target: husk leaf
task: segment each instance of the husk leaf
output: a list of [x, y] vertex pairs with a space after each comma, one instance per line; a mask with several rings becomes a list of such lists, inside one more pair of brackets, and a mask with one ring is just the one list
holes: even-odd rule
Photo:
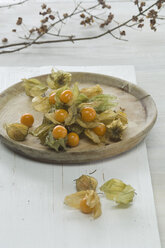
[[25, 91], [27, 95], [32, 97], [39, 96], [45, 93], [48, 88], [45, 83], [42, 82], [35, 78], [31, 78], [33, 79], [23, 79], [23, 80]]
[[48, 120], [56, 125], [58, 124], [62, 124], [55, 119], [55, 115], [54, 112], [52, 113], [46, 113], [45, 116], [46, 120]]
[[64, 150], [68, 149], [66, 147], [66, 139], [64, 138], [58, 139], [54, 139], [53, 134], [52, 136], [52, 131], [49, 131], [48, 135], [46, 136], [45, 145], [46, 145], [58, 152], [60, 150]]
[[120, 119], [118, 119], [111, 122], [111, 124], [107, 125], [106, 124], [107, 130], [107, 131], [109, 135], [110, 140], [114, 141], [115, 142], [120, 141], [122, 138], [123, 133], [126, 127], [125, 124], [124, 126]]
[[80, 93], [75, 101], [75, 104], [78, 105], [79, 105], [84, 102], [87, 102], [89, 99], [87, 96], [82, 93]]
[[85, 129], [84, 134], [91, 140], [95, 143], [97, 144], [101, 143], [99, 136], [93, 131], [90, 129]]
[[63, 87], [64, 85], [68, 85], [69, 86], [71, 82], [71, 74], [67, 72], [61, 71], [59, 71], [55, 72], [54, 69], [52, 69], [51, 74], [48, 76], [47, 81], [48, 86], [52, 89], [57, 89]]
[[55, 125], [53, 124], [48, 124], [44, 123], [46, 124], [42, 124], [35, 129], [35, 130], [31, 132], [31, 134], [39, 138], [41, 142], [41, 144], [44, 144], [46, 139], [46, 137], [48, 134], [50, 130], [52, 130]]
[[76, 120], [76, 123], [82, 127], [85, 128], [93, 128], [99, 125], [99, 122], [96, 120], [92, 122], [87, 122], [81, 121], [83, 120], [78, 117]]
[[116, 97], [109, 95], [104, 94], [100, 94], [98, 95], [97, 95], [93, 97], [88, 101], [91, 102], [96, 102], [97, 104], [97, 106], [95, 108], [96, 112], [99, 113], [103, 112], [112, 108], [116, 106], [117, 104], [117, 102], [115, 102], [116, 98]]
[[118, 179], [111, 179], [103, 184], [100, 188], [100, 190], [104, 192], [107, 198], [116, 202], [117, 203], [122, 204], [126, 204], [130, 203], [133, 199], [135, 192], [135, 190], [130, 185], [126, 185], [125, 183]]
[[51, 110], [51, 105], [49, 103], [49, 98], [47, 97], [37, 96], [33, 98], [32, 101], [32, 106], [36, 111], [45, 113], [49, 112], [50, 108]]
[[99, 94], [102, 94], [103, 91], [99, 84], [96, 85], [91, 87], [85, 88], [83, 88], [79, 91], [88, 97], [89, 98], [90, 98]]
[[81, 200], [85, 198], [86, 200], [87, 205], [91, 208], [92, 208], [92, 214], [93, 218], [97, 218], [102, 214], [101, 207], [100, 199], [96, 192], [93, 190], [88, 190], [84, 191], [80, 191], [70, 195], [66, 196], [64, 200], [64, 203], [69, 206], [78, 209], [80, 209], [80, 204]]
[[75, 104], [72, 104], [68, 109], [68, 115], [66, 119], [65, 120], [65, 125], [71, 125], [75, 123], [76, 121], [77, 112], [77, 108], [76, 108]]
[[74, 123], [74, 124], [67, 126], [68, 131], [70, 132], [74, 132], [78, 134], [79, 136], [84, 130], [84, 128], [80, 126], [79, 125]]
[[77, 191], [88, 190], [93, 190], [95, 191], [98, 184], [97, 180], [93, 177], [87, 175], [83, 175], [77, 179], [76, 180], [76, 187]]

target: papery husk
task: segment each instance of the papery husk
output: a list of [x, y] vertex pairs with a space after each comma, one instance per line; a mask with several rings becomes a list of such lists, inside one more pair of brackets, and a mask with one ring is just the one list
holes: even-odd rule
[[128, 124], [128, 120], [127, 115], [126, 113], [121, 111], [117, 111], [117, 119], [121, 119], [120, 120], [124, 126], [125, 125]]
[[60, 97], [61, 93], [64, 91], [69, 89], [68, 85], [64, 85], [64, 86], [60, 88], [56, 91], [55, 98], [55, 104], [54, 104], [56, 108], [57, 109], [61, 108], [65, 108], [65, 106], [66, 104], [61, 102]]
[[134, 195], [135, 195], [135, 191], [133, 187], [132, 189], [132, 186], [128, 185], [127, 184], [122, 192], [120, 192], [117, 196], [116, 194], [115, 201], [119, 204], [127, 204], [133, 201]]
[[44, 123], [46, 124], [42, 124], [36, 128], [36, 129], [31, 132], [32, 135], [38, 137], [40, 140], [42, 145], [43, 143], [44, 145], [46, 138], [47, 134], [48, 136], [49, 131], [53, 129], [55, 125], [54, 124], [50, 124]]
[[93, 190], [95, 191], [98, 184], [97, 180], [93, 177], [87, 175], [83, 175], [77, 179], [76, 180], [76, 187], [77, 191], [89, 190]]
[[111, 179], [103, 184], [100, 188], [100, 190], [104, 192], [107, 198], [114, 201], [119, 204], [126, 204], [130, 203], [133, 199], [135, 194], [135, 191], [133, 187], [129, 185], [127, 185], [122, 181], [118, 179]]
[[76, 102], [77, 98], [78, 98], [79, 94], [78, 82], [77, 82], [75, 83], [74, 84], [72, 90], [71, 88], [72, 94], [73, 94], [71, 99], [67, 104], [68, 106], [72, 106], [74, 104], [75, 106]]
[[67, 72], [61, 71], [59, 71], [55, 72], [54, 69], [52, 69], [51, 74], [48, 76], [47, 81], [48, 86], [52, 89], [57, 89], [63, 87], [64, 85], [68, 85], [69, 86], [71, 82], [71, 74]]
[[118, 120], [114, 120], [111, 124], [107, 125], [106, 124], [107, 130], [107, 131], [109, 135], [110, 140], [116, 142], [121, 140], [122, 138], [123, 133], [126, 128], [126, 125], [123, 125], [123, 124], [120, 119], [116, 119]]
[[83, 88], [79, 91], [88, 97], [89, 98], [90, 98], [99, 94], [102, 94], [103, 91], [99, 84], [96, 85], [91, 87], [85, 88]]
[[35, 78], [31, 78], [33, 79], [23, 79], [23, 82], [26, 94], [29, 96], [33, 97], [42, 95], [43, 94], [47, 91], [48, 88], [44, 82], [42, 82]]
[[99, 136], [93, 131], [90, 129], [85, 129], [84, 134], [91, 140], [95, 143], [97, 144], [101, 143]]
[[49, 98], [47, 97], [37, 96], [33, 98], [32, 101], [32, 106], [36, 111], [44, 113], [48, 113], [50, 111], [51, 107], [50, 103], [49, 102]]
[[108, 181], [103, 184], [100, 188], [100, 190], [104, 192], [106, 195], [109, 194], [108, 197], [109, 195], [108, 199], [113, 200], [115, 196], [119, 193], [125, 188], [126, 184], [121, 181], [122, 180], [116, 179], [112, 179]]
[[70, 132], [74, 132], [78, 134], [79, 136], [82, 132], [83, 134], [84, 128], [75, 123], [74, 124], [67, 126], [68, 131]]
[[94, 219], [98, 218], [102, 213], [101, 209], [101, 205], [99, 196], [98, 195], [95, 191], [91, 190], [88, 190], [86, 196], [85, 195], [86, 200], [86, 204], [91, 208], [93, 208], [92, 215]]
[[71, 125], [75, 123], [76, 121], [77, 113], [77, 109], [75, 105], [76, 104], [72, 104], [68, 109], [68, 115], [66, 119], [65, 120], [65, 125]]
[[104, 123], [105, 124], [109, 124], [110, 123], [118, 117], [118, 114], [112, 110], [107, 110], [97, 115], [97, 117], [99, 121]]
[[80, 204], [81, 200], [85, 197], [86, 193], [86, 191], [80, 191], [75, 193], [74, 193], [65, 197], [64, 202], [65, 204], [71, 207], [78, 209], [80, 209]]
[[93, 128], [99, 125], [99, 122], [96, 120], [95, 120], [91, 122], [85, 122], [81, 119], [79, 117], [76, 119], [76, 123], [82, 127], [85, 128]]
[[101, 104], [98, 102], [85, 102], [80, 104], [79, 103], [78, 108], [81, 113], [81, 110], [87, 107], [90, 107], [95, 109]]
[[20, 123], [14, 123], [12, 124], [5, 124], [4, 126], [9, 137], [14, 140], [17, 141], [24, 141], [26, 137], [28, 134], [28, 130], [29, 128], [27, 126]]
[[92, 210], [92, 215], [94, 219], [99, 217], [102, 214], [101, 207], [100, 199], [96, 192], [93, 190], [88, 190], [84, 191], [80, 191], [70, 195], [66, 196], [64, 200], [64, 203], [69, 206], [78, 209], [80, 209], [80, 204], [81, 200], [86, 199], [86, 203]]
[[79, 93], [79, 94], [76, 100], [75, 99], [75, 103], [77, 106], [84, 102], [88, 102], [89, 98], [85, 95], [83, 93]]
[[62, 150], [63, 151], [67, 150], [66, 144], [67, 142], [67, 138], [55, 139], [52, 134], [52, 131], [49, 131], [48, 135], [46, 137], [45, 141], [45, 145], [49, 146], [49, 147], [57, 152]]
[[56, 125], [61, 124], [61, 123], [56, 120], [55, 117], [55, 113], [54, 112], [52, 113], [47, 113], [45, 114], [45, 118]]
[[113, 108], [118, 104], [115, 100], [116, 100], [116, 97], [114, 96], [109, 95], [105, 94], [101, 94], [97, 95], [89, 99], [89, 102], [95, 102], [97, 103], [97, 107], [96, 105], [95, 109], [97, 113], [101, 113], [105, 111]]

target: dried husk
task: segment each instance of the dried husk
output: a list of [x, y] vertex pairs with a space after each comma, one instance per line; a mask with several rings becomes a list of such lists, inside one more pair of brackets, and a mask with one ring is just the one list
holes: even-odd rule
[[78, 108], [81, 113], [81, 111], [82, 109], [88, 107], [90, 107], [96, 109], [100, 104], [101, 103], [94, 101], [96, 102], [85, 102], [78, 105]]
[[114, 201], [119, 204], [126, 204], [130, 203], [133, 199], [135, 194], [135, 191], [133, 187], [129, 185], [127, 185], [122, 181], [118, 179], [111, 179], [103, 184], [100, 188], [100, 190], [104, 192], [107, 198]]
[[121, 111], [117, 111], [117, 118], [120, 119], [120, 120], [122, 123], [124, 125], [128, 124], [128, 121], [126, 113]]
[[64, 91], [68, 89], [69, 89], [68, 85], [64, 85], [64, 86], [60, 88], [56, 91], [55, 98], [55, 106], [57, 109], [61, 108], [65, 108], [65, 105], [67, 104], [62, 103], [60, 99], [60, 94]]
[[86, 203], [92, 210], [92, 215], [94, 219], [99, 217], [102, 214], [101, 207], [100, 199], [96, 192], [93, 190], [87, 190], [85, 191], [80, 191], [70, 195], [66, 196], [64, 200], [64, 203], [69, 206], [78, 209], [80, 209], [80, 204], [81, 200], [85, 198], [86, 199]]
[[99, 84], [96, 85], [92, 87], [84, 88], [83, 88], [79, 91], [85, 95], [90, 98], [99, 94], [102, 94], [103, 91]]
[[35, 130], [31, 132], [31, 134], [39, 138], [41, 142], [41, 144], [45, 144], [45, 141], [48, 134], [50, 130], [52, 130], [55, 125], [53, 124], [43, 123], [45, 124], [42, 124], [35, 129]]
[[93, 128], [99, 125], [99, 122], [96, 120], [95, 120], [92, 122], [85, 122], [81, 119], [79, 117], [76, 119], [76, 123], [82, 127], [85, 128]]
[[107, 110], [97, 115], [97, 117], [99, 121], [104, 123], [105, 124], [109, 124], [110, 123], [117, 118], [118, 114], [115, 112], [111, 110]]
[[74, 123], [74, 124], [67, 126], [68, 131], [70, 132], [74, 132], [78, 134], [79, 136], [82, 132], [83, 134], [84, 128], [80, 126], [79, 125]]
[[25, 87], [25, 91], [27, 95], [32, 97], [39, 96], [43, 94], [47, 91], [48, 88], [44, 82], [42, 82], [35, 78], [31, 78], [33, 79], [23, 79], [24, 87]]
[[97, 106], [95, 108], [96, 112], [99, 113], [100, 113], [107, 110], [111, 109], [117, 105], [116, 98], [115, 96], [108, 95], [104, 94], [100, 94], [95, 96], [91, 98], [90, 98], [89, 102], [96, 102], [97, 104]]
[[52, 89], [57, 89], [63, 87], [64, 85], [68, 85], [69, 86], [71, 82], [71, 74], [67, 72], [61, 71], [59, 71], [55, 72], [54, 69], [52, 69], [51, 74], [48, 76], [47, 81], [48, 86]]
[[54, 138], [52, 134], [52, 133], [51, 129], [46, 137], [45, 141], [45, 145], [49, 146], [52, 149], [56, 151], [56, 152], [61, 151], [67, 150], [66, 146], [67, 140], [67, 138], [55, 139]]
[[80, 191], [75, 193], [74, 193], [65, 197], [64, 202], [65, 204], [71, 207], [78, 209], [80, 209], [80, 204], [81, 200], [85, 197], [86, 193], [86, 191]]
[[75, 123], [76, 121], [77, 113], [77, 109], [75, 105], [76, 104], [72, 104], [68, 109], [68, 115], [66, 119], [65, 120], [65, 125], [71, 125]]
[[14, 140], [17, 141], [24, 141], [26, 137], [28, 134], [28, 127], [20, 123], [12, 123], [14, 124], [5, 125], [6, 131], [9, 137]]
[[79, 94], [75, 102], [75, 103], [77, 106], [84, 102], [88, 102], [89, 98], [85, 95], [83, 93], [79, 93]]
[[121, 119], [116, 119], [118, 120], [115, 120], [110, 124], [105, 127], [107, 127], [107, 131], [109, 135], [110, 140], [116, 142], [121, 140], [122, 138], [123, 133], [126, 127], [120, 120]]
[[56, 125], [60, 124], [62, 124], [55, 119], [55, 115], [54, 112], [52, 113], [46, 113], [45, 116], [46, 120], [48, 120]]
[[49, 102], [49, 98], [47, 97], [37, 96], [33, 98], [32, 102], [32, 106], [36, 111], [44, 113], [48, 113], [50, 111], [51, 107], [50, 103]]
[[93, 190], [95, 191], [98, 184], [97, 180], [93, 177], [87, 175], [83, 175], [77, 179], [76, 180], [76, 187], [77, 191], [89, 190]]
[[68, 106], [72, 106], [73, 104], [76, 105], [76, 101], [78, 98], [80, 91], [79, 93], [78, 82], [75, 82], [72, 89], [71, 90], [73, 95], [71, 99], [67, 104]]
[[97, 144], [101, 143], [101, 141], [99, 137], [95, 132], [90, 129], [85, 129], [84, 134], [91, 140], [95, 143]]

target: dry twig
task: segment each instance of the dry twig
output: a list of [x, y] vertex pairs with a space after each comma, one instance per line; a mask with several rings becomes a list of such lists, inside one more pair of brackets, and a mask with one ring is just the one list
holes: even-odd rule
[[[23, 37], [19, 38], [27, 40], [23, 42], [18, 42], [6, 45], [4, 41], [8, 42], [7, 38], [3, 38], [3, 44], [0, 48], [0, 54], [11, 53], [25, 49], [33, 45], [49, 44], [56, 43], [69, 42], [73, 42], [85, 40], [90, 40], [97, 39], [109, 34], [114, 38], [120, 40], [127, 41], [123, 38], [126, 34], [125, 28], [131, 28], [136, 27], [140, 29], [144, 27], [144, 18], [149, 20], [151, 29], [156, 31], [157, 20], [164, 20], [165, 17], [158, 15], [162, 7], [165, 2], [165, 0], [158, 0], [153, 3], [147, 7], [145, 2], [140, 2], [140, 0], [135, 0], [134, 4], [137, 5], [138, 13], [122, 23], [118, 23], [114, 18], [114, 13], [108, 11], [111, 7], [103, 0], [98, 0], [98, 3], [87, 8], [83, 7], [81, 3], [77, 4], [71, 13], [64, 13], [62, 16], [57, 10], [54, 15], [51, 8], [47, 7], [45, 3], [41, 6], [42, 10], [39, 14], [42, 16], [41, 22], [41, 26], [37, 27], [34, 27], [29, 30], [26, 29], [27, 34]], [[79, 16], [80, 20], [80, 24], [85, 26], [89, 25], [93, 25], [93, 23], [97, 23], [97, 24], [100, 29], [100, 33], [92, 36], [79, 37], [75, 34], [70, 35], [62, 34], [62, 29], [64, 25], [67, 25], [67, 20], [71, 19], [74, 16]], [[97, 8], [104, 9], [108, 12], [106, 18], [101, 17], [93, 13], [94, 10], [99, 9]], [[56, 39], [48, 40], [42, 40], [42, 36], [48, 35], [56, 37]], [[17, 24], [21, 26], [24, 25], [22, 17], [18, 17]], [[9, 50], [7, 49], [11, 47], [16, 47], [15, 49]], [[32, 34], [36, 36], [32, 40]], [[118, 34], [114, 33], [114, 31], [118, 31]], [[17, 32], [15, 28], [13, 32]], [[21, 3], [27, 2], [26, 0]], [[114, 26], [111, 25], [113, 22]]]
[[9, 8], [17, 5], [21, 5], [26, 2], [30, 0], [23, 0], [25, 1], [21, 1], [16, 3], [5, 5], [0, 6], [0, 8]]

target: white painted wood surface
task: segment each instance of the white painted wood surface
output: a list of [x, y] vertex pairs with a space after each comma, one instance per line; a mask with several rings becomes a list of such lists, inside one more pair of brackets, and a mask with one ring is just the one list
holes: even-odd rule
[[[71, 248], [81, 247], [102, 248], [137, 248], [159, 248], [160, 244], [151, 181], [145, 142], [141, 144], [129, 152], [111, 159], [84, 165], [73, 166], [69, 165], [53, 165], [36, 162], [29, 160], [17, 155], [8, 149], [2, 144], [0, 146], [0, 212], [1, 219], [0, 224], [0, 247], [7, 248], [14, 248], [18, 247], [29, 248], [34, 247], [38, 248], [47, 247], [51, 248], [55, 247], [62, 248], [66, 247]], [[113, 178], [119, 178], [135, 187], [137, 193], [134, 203], [128, 208], [119, 208], [112, 202], [101, 197], [103, 214], [99, 219], [93, 220], [90, 216], [84, 215], [79, 212], [64, 205], [63, 202], [65, 195], [75, 192], [75, 186], [73, 180], [83, 174], [87, 174], [95, 170], [96, 169], [94, 176], [98, 179], [99, 185], [104, 183], [103, 173], [106, 180]], [[31, 68], [4, 68], [0, 67], [0, 82], [1, 90], [18, 81], [23, 77], [34, 76], [42, 73], [49, 72], [51, 67]], [[120, 77], [135, 83], [135, 74], [133, 66], [95, 67], [63, 67], [57, 66], [58, 69], [96, 72]]]
[[[86, 65], [90, 66], [109, 65], [128, 65], [132, 64], [135, 66], [138, 84], [152, 95], [156, 103], [158, 110], [158, 120], [146, 140], [147, 150], [151, 174], [157, 213], [162, 248], [165, 248], [165, 199], [164, 195], [165, 189], [165, 168], [164, 164], [165, 158], [165, 130], [164, 126], [165, 120], [165, 109], [164, 105], [165, 93], [165, 86], [164, 82], [165, 74], [165, 30], [164, 25], [159, 26], [157, 32], [151, 32], [147, 22], [143, 31], [136, 31], [131, 29], [127, 31], [127, 36], [128, 42], [123, 42], [116, 40], [109, 36], [88, 42], [82, 42], [50, 45], [52, 46], [44, 45], [30, 48], [21, 52], [0, 56], [0, 66], [40, 66], [52, 64], [57, 65]], [[41, 3], [32, 0], [22, 6], [18, 6], [8, 9], [0, 9], [0, 40], [4, 37], [8, 37], [11, 43], [13, 39], [10, 36], [11, 30], [15, 27], [15, 23], [18, 16], [22, 16], [24, 20], [30, 26], [35, 24], [38, 20], [37, 14], [39, 10]], [[117, 15], [119, 21], [125, 20], [131, 16], [136, 7], [128, 0], [112, 0], [112, 9]], [[60, 1], [50, 2], [50, 6], [63, 12], [71, 9], [73, 5], [68, 1]], [[71, 34], [76, 27], [75, 23], [67, 29]], [[78, 31], [79, 36], [83, 35], [84, 29], [81, 27]], [[90, 26], [86, 31], [91, 31]], [[165, 8], [161, 14], [165, 14]], [[0, 182], [0, 191], [2, 184]], [[8, 0], [0, 0], [5, 2]]]

